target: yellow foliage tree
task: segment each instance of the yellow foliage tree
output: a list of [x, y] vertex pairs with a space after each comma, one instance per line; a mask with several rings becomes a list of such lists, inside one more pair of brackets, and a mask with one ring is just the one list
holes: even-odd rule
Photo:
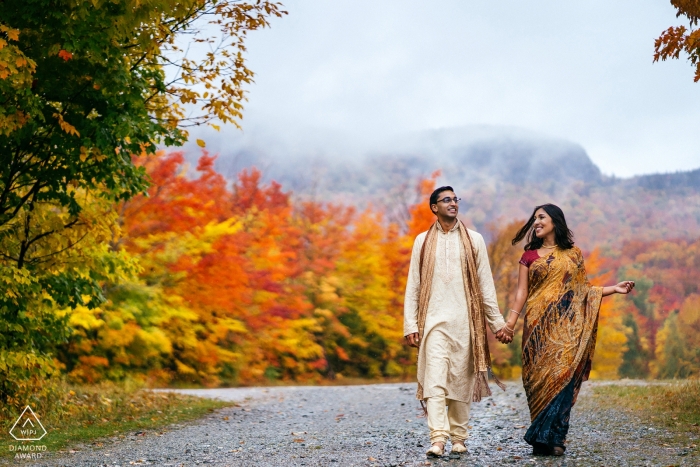
[[617, 296], [603, 300], [599, 313], [597, 341], [590, 378], [595, 379], [615, 379], [619, 377], [618, 371], [623, 360], [623, 355], [627, 348], [627, 337], [623, 321], [624, 307], [624, 301]]
[[[597, 342], [590, 377], [594, 379], [615, 379], [619, 377], [618, 371], [623, 361], [623, 356], [627, 349], [627, 336], [628, 330], [622, 321], [625, 313], [625, 302], [618, 294], [614, 296], [603, 300], [599, 312]], [[600, 249], [596, 249], [587, 256], [585, 265], [587, 274], [592, 284], [600, 286], [614, 282], [614, 275], [612, 271], [603, 271], [604, 258]]]
[[657, 334], [656, 360], [652, 368], [656, 377], [665, 378], [684, 378], [700, 375], [700, 295], [692, 294], [685, 299], [678, 312], [670, 315], [665, 321], [663, 326]]

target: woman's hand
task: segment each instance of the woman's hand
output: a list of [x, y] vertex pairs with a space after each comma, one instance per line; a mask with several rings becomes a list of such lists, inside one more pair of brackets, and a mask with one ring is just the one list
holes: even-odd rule
[[405, 336], [405, 338], [406, 342], [409, 346], [418, 348], [420, 343], [420, 340], [418, 332], [414, 332], [416, 333], [409, 334]]
[[623, 294], [627, 294], [632, 291], [632, 290], [635, 286], [635, 282], [633, 281], [624, 281], [619, 283], [614, 286], [614, 290], [616, 293]]
[[630, 293], [635, 286], [635, 281], [623, 281], [613, 286], [609, 286], [603, 287], [603, 291], [602, 295], [603, 297], [611, 295], [617, 293], [622, 294], [626, 294]]
[[[496, 332], [497, 333], [495, 335], [498, 341], [504, 344], [508, 344], [513, 341], [514, 333], [510, 333], [507, 331], [505, 325], [503, 328]], [[512, 328], [509, 324], [507, 326]]]

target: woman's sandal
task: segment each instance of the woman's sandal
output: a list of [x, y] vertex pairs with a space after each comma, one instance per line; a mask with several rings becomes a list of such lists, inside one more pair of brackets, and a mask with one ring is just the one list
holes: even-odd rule
[[442, 448], [436, 443], [434, 443], [429, 449], [426, 453], [426, 454], [428, 458], [436, 458], [443, 457], [444, 453], [444, 443]]
[[533, 455], [546, 456], [554, 456], [559, 457], [564, 455], [565, 451], [565, 447], [559, 446], [555, 446], [551, 447], [543, 444], [538, 443], [533, 446]]
[[550, 447], [544, 444], [539, 443], [535, 443], [533, 446], [533, 450], [532, 454], [536, 456], [547, 456], [552, 455], [552, 451]]

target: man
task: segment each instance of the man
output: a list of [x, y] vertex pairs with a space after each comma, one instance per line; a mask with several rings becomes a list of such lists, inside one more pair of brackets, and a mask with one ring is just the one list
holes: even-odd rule
[[[465, 442], [471, 401], [491, 394], [487, 384], [490, 362], [485, 325], [485, 321], [501, 341], [505, 322], [500, 312], [484, 240], [480, 234], [467, 228], [457, 219], [459, 200], [450, 186], [444, 186], [435, 190], [430, 197], [430, 209], [438, 218], [428, 231], [418, 235], [414, 243], [405, 297], [404, 335], [408, 345], [419, 348], [417, 371], [418, 386], [417, 397], [426, 409], [431, 442], [428, 457], [443, 457], [447, 438], [452, 440], [452, 453], [459, 454], [466, 452]], [[498, 381], [500, 388], [506, 388]]]

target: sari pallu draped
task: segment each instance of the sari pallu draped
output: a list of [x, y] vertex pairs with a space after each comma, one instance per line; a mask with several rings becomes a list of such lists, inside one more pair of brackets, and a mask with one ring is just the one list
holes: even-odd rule
[[581, 250], [577, 247], [566, 250], [558, 249], [534, 261], [529, 268], [528, 296], [523, 335], [522, 360], [522, 377], [530, 411], [532, 424], [525, 435], [526, 441], [533, 445], [563, 446], [568, 429], [570, 411], [574, 404], [582, 382], [588, 379], [596, 341], [598, 314], [602, 298], [602, 287], [592, 287], [587, 279]]

